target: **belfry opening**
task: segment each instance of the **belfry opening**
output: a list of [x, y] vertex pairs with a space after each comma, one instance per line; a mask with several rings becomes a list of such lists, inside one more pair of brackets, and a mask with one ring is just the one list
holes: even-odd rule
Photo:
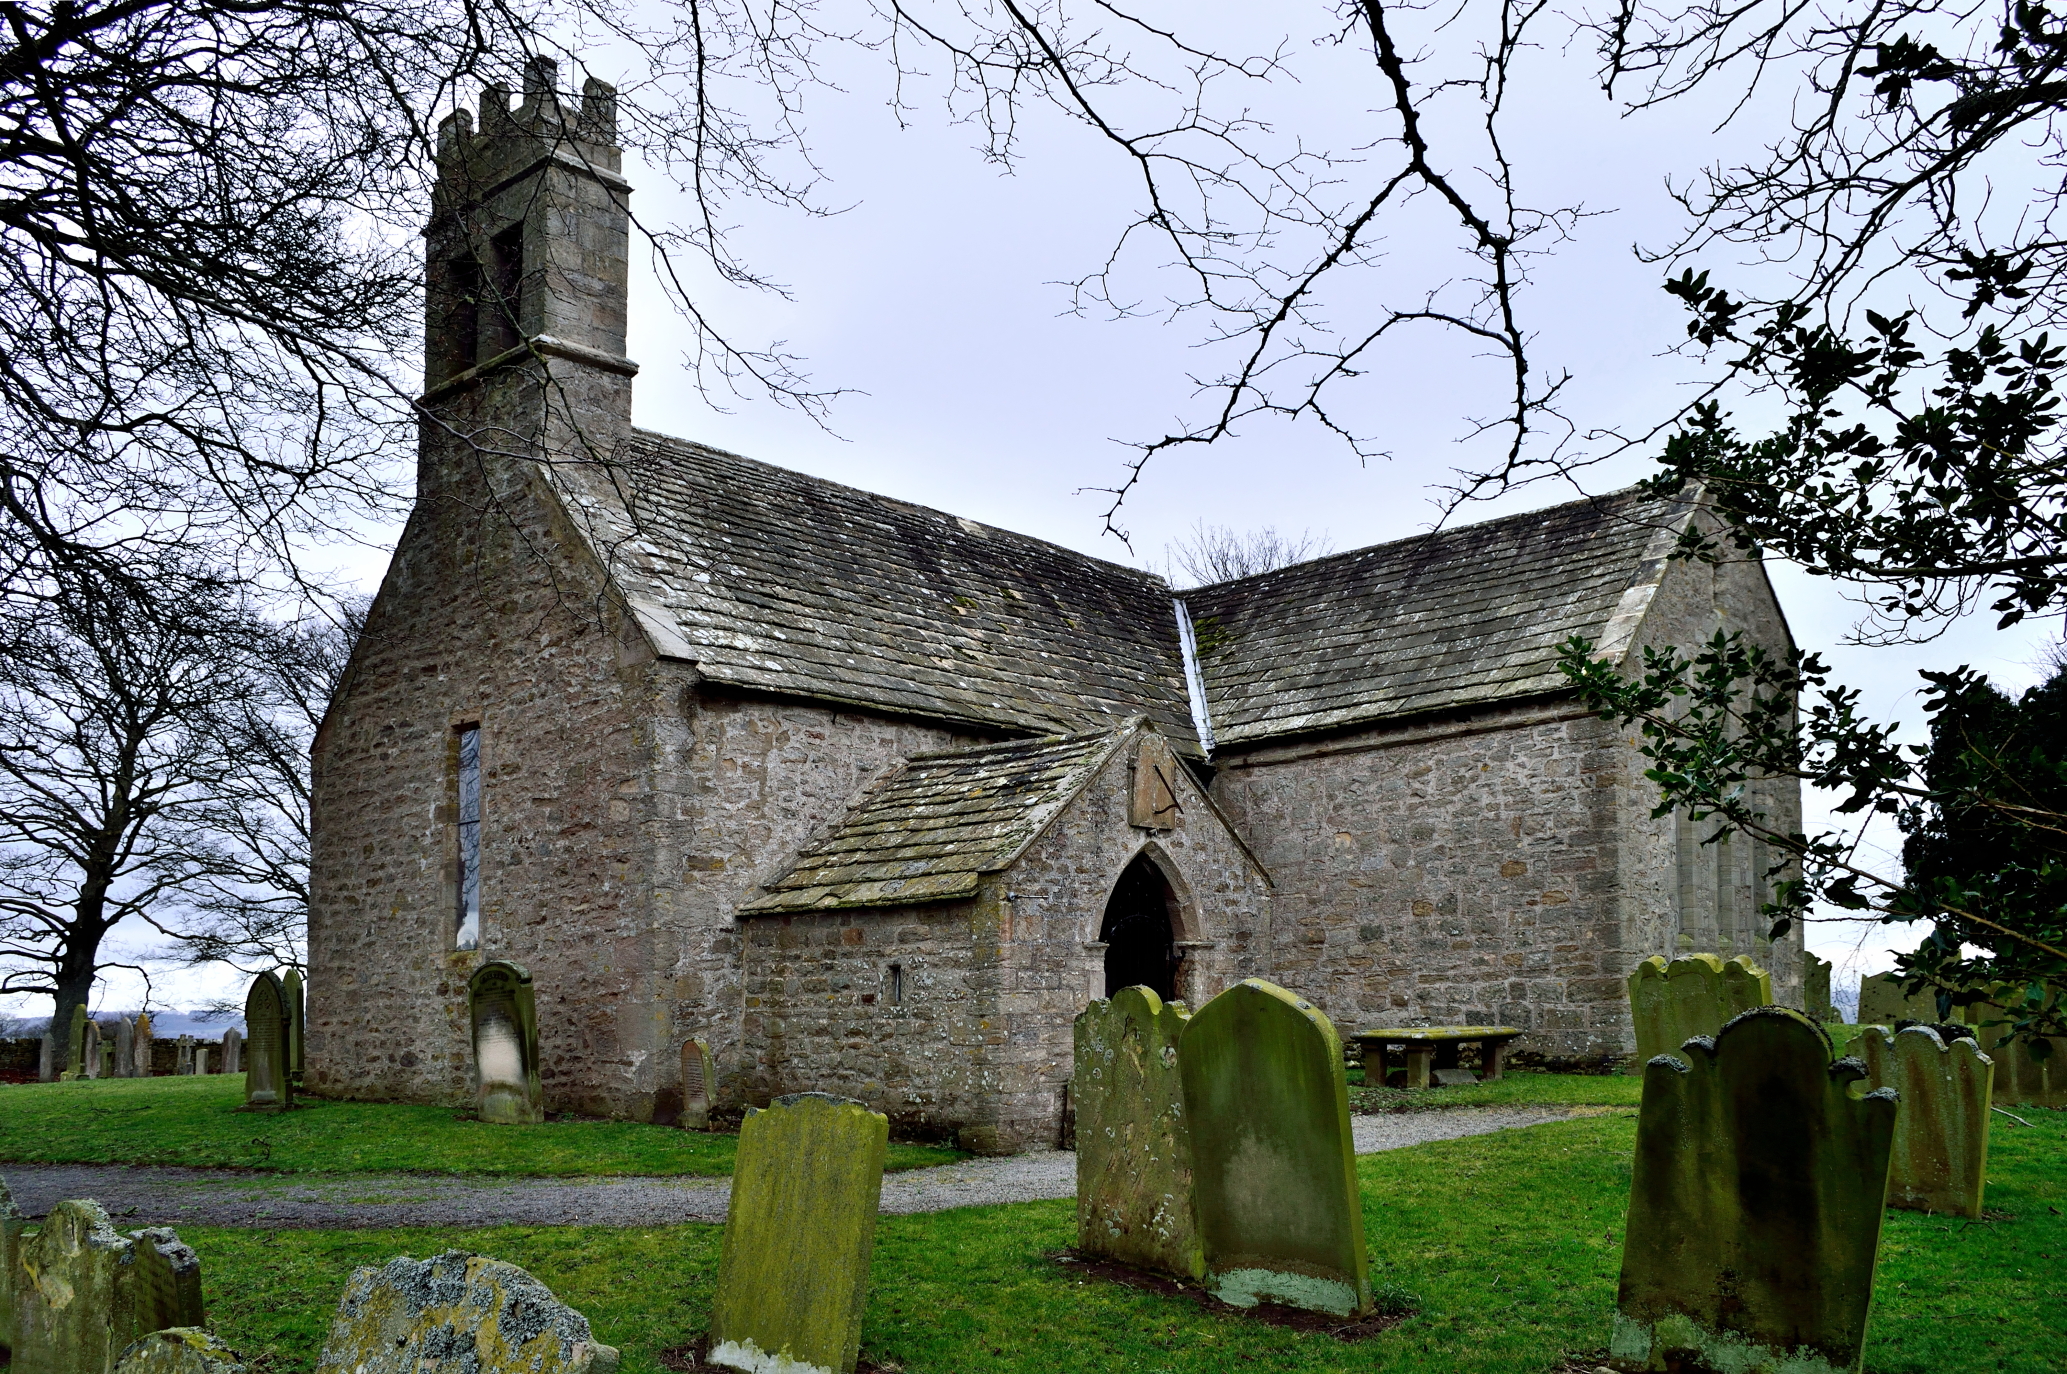
[[1166, 1002], [1176, 1000], [1179, 956], [1175, 931], [1175, 897], [1167, 880], [1153, 861], [1145, 854], [1136, 857], [1121, 874], [1106, 905], [1099, 938], [1105, 945], [1105, 995], [1109, 997], [1126, 986], [1148, 986]]

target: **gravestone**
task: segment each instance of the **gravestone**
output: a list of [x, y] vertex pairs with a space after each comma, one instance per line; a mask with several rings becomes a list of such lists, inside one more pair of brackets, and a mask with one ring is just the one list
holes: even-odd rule
[[682, 1129], [704, 1131], [709, 1129], [712, 1090], [715, 1082], [715, 1064], [707, 1042], [692, 1038], [683, 1043], [680, 1056], [681, 1076], [681, 1109], [676, 1124]]
[[115, 1374], [245, 1374], [245, 1366], [233, 1351], [212, 1334], [198, 1327], [175, 1327], [153, 1332], [132, 1343], [120, 1354]]
[[596, 1340], [584, 1315], [560, 1301], [547, 1287], [518, 1266], [483, 1256], [451, 1250], [424, 1261], [399, 1256], [380, 1268], [359, 1267], [349, 1279], [316, 1365], [317, 1374], [575, 1374], [610, 1374], [618, 1368], [619, 1351]]
[[39, 1053], [38, 1082], [51, 1082], [56, 1078], [59, 1071], [57, 1060], [57, 1043], [53, 1032], [47, 1030], [41, 1038]]
[[1198, 1279], [1205, 1272], [1193, 1207], [1191, 1153], [1177, 1046], [1191, 1015], [1180, 1003], [1164, 1004], [1152, 989], [1130, 986], [1107, 1000], [1093, 1001], [1075, 1020], [1072, 1090], [1075, 1109], [1078, 1249], [1132, 1265]]
[[210, 1065], [212, 1047], [205, 1043], [198, 1043], [194, 1050], [194, 1067], [193, 1072], [198, 1075], [205, 1075], [213, 1072]]
[[817, 1092], [778, 1097], [766, 1111], [749, 1111], [740, 1132], [710, 1329], [709, 1364], [761, 1374], [851, 1374], [856, 1365], [887, 1143], [887, 1119], [859, 1103]]
[[[1886, 973], [1861, 978], [1857, 1024], [1891, 1026], [1900, 1019], [1934, 1024], [1940, 1020], [1935, 992], [1925, 989], [1913, 994], [1904, 993], [1900, 975]], [[1955, 1008], [1953, 1014], [1956, 1020], [1960, 1014]]]
[[81, 1062], [82, 1077], [96, 1079], [101, 1076], [102, 1052], [102, 1037], [98, 1023], [89, 1018], [84, 1025]]
[[303, 1084], [304, 1076], [305, 992], [304, 978], [298, 968], [289, 968], [282, 980], [287, 1018], [286, 1066], [288, 1080], [293, 1087], [298, 1088]]
[[1726, 961], [1713, 954], [1697, 953], [1667, 961], [1655, 956], [1642, 962], [1627, 980], [1634, 1027], [1638, 1068], [1659, 1054], [1674, 1054], [1687, 1039], [1697, 1036], [1714, 1037], [1730, 1019], [1748, 1009], [1771, 1004], [1771, 976], [1743, 956]]
[[245, 1006], [245, 1021], [249, 1038], [246, 1048], [246, 1109], [277, 1110], [292, 1106], [292, 1089], [285, 1072], [286, 1015], [281, 981], [272, 972], [263, 972], [253, 979]]
[[91, 1201], [64, 1201], [52, 1208], [38, 1232], [19, 1241], [15, 1262], [13, 1374], [113, 1374], [117, 1358], [133, 1342], [150, 1332], [174, 1326], [200, 1326], [203, 1320], [199, 1258], [169, 1230], [156, 1228], [118, 1235], [102, 1207]]
[[26, 1226], [26, 1220], [13, 1201], [4, 1179], [0, 1177], [0, 1352], [11, 1351], [14, 1344], [14, 1290], [16, 1253]]
[[100, 1048], [100, 1053], [98, 1077], [111, 1079], [117, 1076], [118, 1054], [115, 1040], [113, 1036], [103, 1039]]
[[152, 1018], [146, 1013], [140, 1013], [137, 1019], [134, 1034], [134, 1057], [132, 1067], [132, 1076], [142, 1078], [152, 1077], [154, 1042]]
[[1831, 1042], [1822, 1028], [1791, 1008], [1763, 1007], [1736, 1016], [1713, 1040], [1693, 1039], [1677, 1054], [1646, 1063], [1610, 1365], [1629, 1372], [1679, 1369], [1782, 1370], [1821, 1374], [1858, 1370], [1866, 1329], [1899, 1100], [1888, 1089], [1853, 1097], [1851, 1087], [1866, 1074], [1858, 1059], [1832, 1060]]
[[130, 1018], [124, 1017], [117, 1021], [114, 1038], [115, 1076], [126, 1078], [135, 1077], [134, 1062], [135, 1024]]
[[1811, 953], [1804, 951], [1803, 998], [1804, 1010], [1809, 1017], [1820, 1024], [1841, 1020], [1832, 1002], [1831, 991], [1832, 964]]
[[90, 1022], [84, 1005], [75, 1007], [72, 1015], [66, 1047], [66, 1058], [62, 1069], [73, 1071], [75, 1077], [83, 1076], [87, 1027]]
[[241, 1057], [242, 1037], [239, 1031], [234, 1027], [230, 1027], [225, 1030], [222, 1045], [222, 1059], [219, 1071], [225, 1074], [233, 1074], [242, 1072], [242, 1061]]
[[176, 1042], [175, 1074], [182, 1076], [191, 1075], [196, 1072], [194, 1053], [194, 1041], [192, 1035], [182, 1034]]
[[1947, 1043], [1933, 1027], [1911, 1026], [1892, 1034], [1877, 1027], [1868, 1028], [1857, 1041], [1871, 1087], [1895, 1089], [1901, 1102], [1892, 1149], [1887, 1205], [1978, 1219], [1982, 1212], [1994, 1063], [1971, 1038], [1956, 1038]]
[[1333, 1025], [1318, 1009], [1280, 987], [1253, 977], [1218, 995], [1191, 1017], [1179, 1045], [1179, 1064], [1191, 1144], [1195, 1213], [1208, 1286], [1223, 1301], [1245, 1308], [1266, 1300], [1346, 1316], [1368, 1310], [1371, 1298], [1342, 1048]]
[[1980, 1027], [1977, 1032], [1983, 1051], [1995, 1062], [1993, 1101], [2005, 1104], [2019, 1103], [2067, 1110], [2067, 1037], [2052, 1037], [2049, 1041], [2051, 1053], [2043, 1058], [2034, 1055], [2028, 1042], [2009, 1039], [2009, 1025], [1989, 1025], [1996, 1021], [2008, 1022], [2012, 1015], [1998, 1001], [1974, 1005], [1966, 1018]]
[[530, 975], [522, 967], [505, 961], [490, 961], [477, 970], [467, 983], [480, 1120], [504, 1124], [538, 1124], [544, 1121], [543, 1098], [538, 1066], [535, 1003]]

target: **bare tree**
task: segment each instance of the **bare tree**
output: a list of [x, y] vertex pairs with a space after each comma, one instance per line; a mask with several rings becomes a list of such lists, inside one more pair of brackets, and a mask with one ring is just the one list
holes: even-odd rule
[[44, 993], [55, 998], [53, 1025], [67, 1025], [74, 1008], [86, 1005], [99, 970], [114, 964], [102, 946], [110, 931], [132, 916], [158, 927], [177, 894], [225, 876], [219, 837], [233, 807], [236, 765], [224, 750], [245, 692], [250, 620], [232, 586], [161, 561], [147, 601], [128, 584], [67, 586], [46, 597], [8, 608], [0, 657], [0, 993]]
[[1305, 529], [1296, 536], [1282, 535], [1272, 526], [1244, 532], [1202, 522], [1195, 523], [1190, 534], [1166, 546], [1166, 556], [1173, 584], [1181, 573], [1189, 586], [1205, 585], [1268, 572], [1332, 553], [1329, 539]]

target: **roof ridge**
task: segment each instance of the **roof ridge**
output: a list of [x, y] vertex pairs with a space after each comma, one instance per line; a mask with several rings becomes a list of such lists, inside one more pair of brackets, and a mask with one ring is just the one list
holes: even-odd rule
[[668, 446], [682, 446], [713, 457], [751, 465], [822, 487], [835, 489], [921, 515], [934, 517], [966, 528], [970, 526], [1049, 549], [1068, 558], [1096, 564], [1154, 584], [1167, 594], [1169, 587], [1167, 579], [1155, 573], [1077, 550], [1037, 536], [981, 521], [843, 482], [718, 448], [703, 442], [634, 427], [633, 437], [657, 441]]
[[1605, 502], [1629, 500], [1642, 494], [1641, 483], [1615, 490], [1526, 511], [1516, 512], [1469, 523], [1434, 529], [1394, 539], [1329, 553], [1267, 570], [1185, 588], [1172, 595], [1181, 596], [1233, 586], [1241, 583], [1423, 542], [1432, 542], [1489, 530], [1504, 525], [1547, 516], [1589, 505], [1598, 510]]

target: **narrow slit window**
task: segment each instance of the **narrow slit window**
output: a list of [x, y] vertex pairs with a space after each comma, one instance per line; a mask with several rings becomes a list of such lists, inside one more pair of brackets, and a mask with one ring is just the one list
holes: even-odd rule
[[903, 1003], [904, 977], [902, 966], [898, 964], [890, 964], [887, 970], [888, 1000], [890, 1005], [897, 1006]]
[[455, 948], [470, 951], [478, 947], [480, 927], [480, 842], [481, 790], [479, 726], [462, 726], [458, 732], [457, 895], [455, 915]]

